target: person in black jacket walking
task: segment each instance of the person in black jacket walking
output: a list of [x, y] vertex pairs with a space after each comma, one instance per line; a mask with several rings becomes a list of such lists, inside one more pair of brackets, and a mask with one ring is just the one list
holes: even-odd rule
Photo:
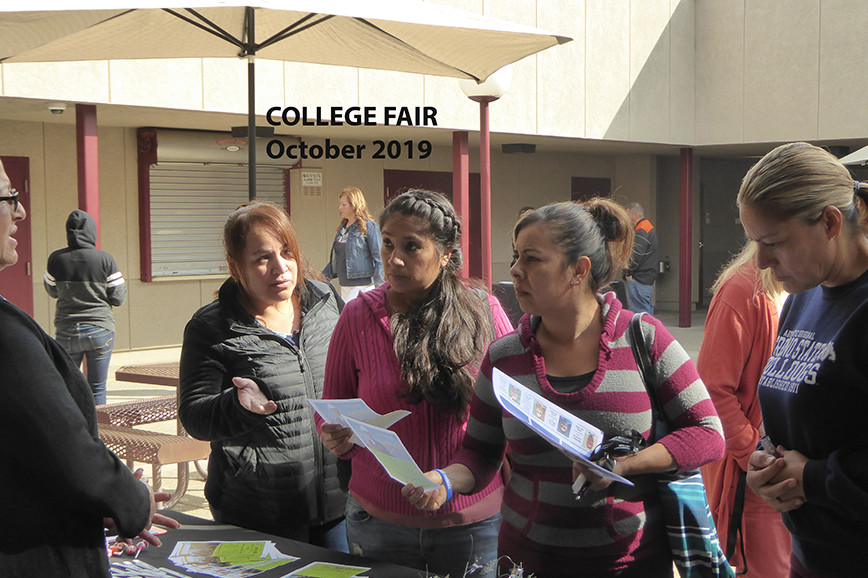
[[346, 495], [339, 482], [337, 458], [323, 447], [314, 425], [312, 411], [306, 398], [321, 398], [327, 349], [342, 305], [330, 285], [310, 279], [289, 215], [271, 203], [253, 202], [230, 214], [224, 229], [224, 241], [231, 277], [220, 288], [217, 300], [199, 309], [186, 326], [181, 358], [179, 416], [186, 430], [196, 438], [212, 442], [205, 493], [215, 520], [345, 551], [347, 547], [343, 517]]
[[75, 210], [70, 213], [66, 223], [68, 247], [55, 251], [50, 255], [44, 279], [44, 286], [49, 295], [58, 300], [55, 322], [57, 340], [66, 350], [75, 363], [80, 366], [84, 357], [87, 365], [87, 377], [97, 405], [106, 403], [106, 386], [115, 333], [115, 324], [111, 309], [123, 304], [127, 293], [125, 281], [113, 257], [109, 253], [96, 249], [97, 231], [93, 217], [84, 211]]

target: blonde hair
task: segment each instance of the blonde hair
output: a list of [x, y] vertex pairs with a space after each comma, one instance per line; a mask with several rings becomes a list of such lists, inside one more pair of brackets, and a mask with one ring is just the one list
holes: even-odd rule
[[765, 293], [776, 306], [780, 307], [785, 296], [783, 286], [779, 281], [775, 280], [772, 272], [769, 268], [761, 270], [756, 266], [757, 248], [757, 243], [749, 239], [744, 245], [739, 253], [723, 266], [711, 289], [712, 294], [716, 293], [725, 282], [735, 275], [741, 275], [755, 282], [754, 293], [755, 297]]
[[764, 214], [786, 220], [792, 218], [811, 224], [819, 221], [826, 207], [833, 206], [840, 211], [846, 222], [866, 232], [866, 198], [868, 194], [868, 185], [853, 180], [848, 169], [835, 157], [827, 151], [805, 142], [796, 142], [779, 146], [768, 153], [748, 171], [743, 180], [737, 198], [738, 207], [757, 206]]
[[[353, 222], [357, 223], [362, 234], [366, 234], [366, 222], [373, 219], [368, 211], [365, 198], [361, 190], [358, 187], [352, 186], [343, 189], [339, 195], [339, 198], [345, 198], [353, 210], [355, 218]], [[338, 231], [342, 228], [350, 225], [347, 219], [342, 219]]]

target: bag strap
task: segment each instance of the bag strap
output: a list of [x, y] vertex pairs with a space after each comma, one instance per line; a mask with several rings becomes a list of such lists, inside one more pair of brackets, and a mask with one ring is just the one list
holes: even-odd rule
[[326, 283], [329, 289], [334, 296], [339, 313], [340, 314], [343, 310], [345, 303], [340, 295], [337, 290], [331, 282], [331, 281], [327, 280]]
[[640, 376], [646, 389], [652, 409], [653, 434], [657, 437], [661, 437], [657, 427], [657, 422], [662, 421], [665, 426], [665, 415], [661, 410], [657, 394], [658, 381], [641, 328], [641, 320], [645, 313], [635, 313], [631, 319], [628, 330], [628, 339], [630, 343]]
[[725, 554], [728, 560], [732, 560], [733, 555], [737, 544], [739, 545], [743, 564], [743, 570], [735, 575], [743, 575], [748, 573], [748, 567], [744, 547], [744, 540], [742, 524], [745, 502], [746, 472], [742, 470], [739, 474], [731, 517], [729, 527], [727, 533], [727, 546]]

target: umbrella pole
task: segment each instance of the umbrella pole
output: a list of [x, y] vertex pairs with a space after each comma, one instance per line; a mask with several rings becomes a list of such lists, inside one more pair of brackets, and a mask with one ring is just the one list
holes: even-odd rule
[[249, 201], [256, 200], [256, 130], [255, 107], [255, 54], [256, 50], [255, 31], [255, 10], [251, 7], [246, 7], [245, 22], [247, 28], [246, 33], [247, 45], [245, 49], [245, 56], [248, 62], [248, 73], [247, 77], [248, 89], [248, 195]]
[[256, 137], [255, 114], [255, 70], [254, 55], [247, 55], [248, 63], [248, 160], [249, 165], [248, 170], [248, 186], [249, 200], [252, 201], [256, 199]]

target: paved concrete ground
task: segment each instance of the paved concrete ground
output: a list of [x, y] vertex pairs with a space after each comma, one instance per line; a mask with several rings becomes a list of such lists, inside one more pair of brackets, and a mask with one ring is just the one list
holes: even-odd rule
[[[180, 347], [162, 349], [118, 352], [112, 356], [108, 386], [107, 399], [109, 403], [133, 400], [166, 395], [174, 389], [162, 386], [114, 381], [114, 374], [117, 368], [124, 365], [144, 363], [153, 363], [177, 360], [180, 355]], [[694, 360], [697, 356], [701, 342], [706, 311], [700, 311], [693, 314], [691, 328], [678, 328], [678, 314], [673, 312], [658, 312], [656, 316], [663, 322]], [[173, 509], [182, 512], [211, 520], [211, 514], [204, 496], [204, 481], [192, 466], [189, 487], [185, 495]], [[177, 477], [177, 468], [173, 465], [163, 467], [163, 486], [168, 492], [175, 488]], [[142, 428], [169, 433], [175, 433], [175, 422], [165, 422], [160, 424], [151, 424]], [[150, 465], [142, 464], [146, 476], [151, 477]]]

